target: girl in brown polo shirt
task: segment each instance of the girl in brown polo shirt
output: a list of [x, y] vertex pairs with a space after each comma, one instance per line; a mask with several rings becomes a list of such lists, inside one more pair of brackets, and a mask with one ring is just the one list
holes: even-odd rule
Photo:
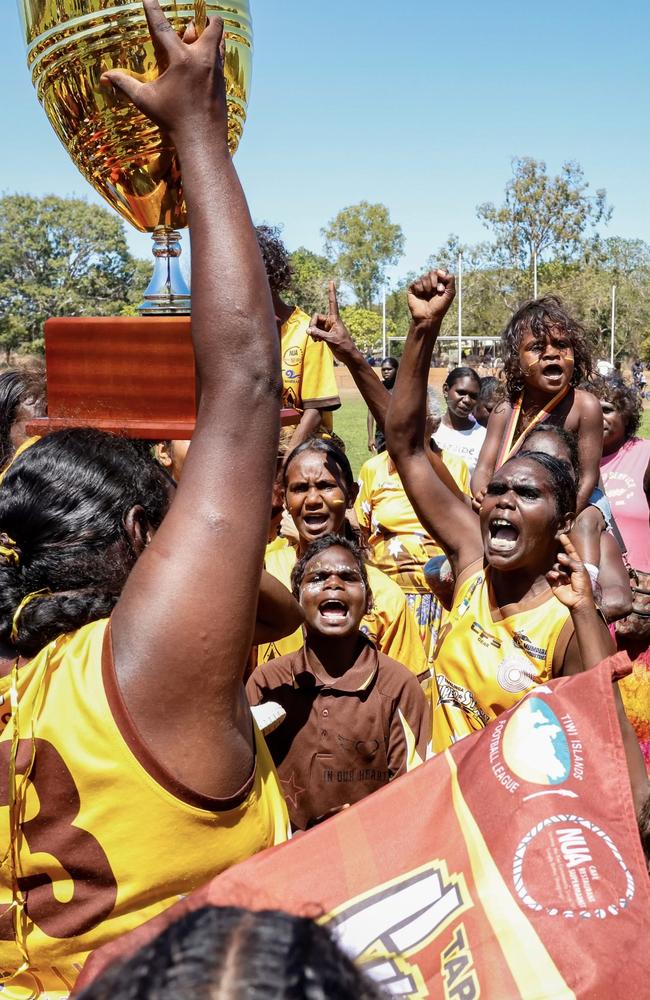
[[292, 572], [292, 589], [305, 614], [305, 647], [261, 665], [249, 679], [246, 692], [252, 705], [267, 701], [280, 703], [287, 717], [266, 739], [279, 774], [294, 828], [303, 830], [343, 807], [357, 801], [422, 762], [427, 756], [431, 729], [430, 708], [416, 678], [405, 666], [379, 652], [358, 628], [373, 600], [359, 546], [342, 537], [331, 533], [311, 544]]

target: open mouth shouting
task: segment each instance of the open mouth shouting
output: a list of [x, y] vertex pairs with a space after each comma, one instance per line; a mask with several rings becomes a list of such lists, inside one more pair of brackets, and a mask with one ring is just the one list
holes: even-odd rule
[[506, 519], [497, 517], [490, 521], [488, 527], [489, 543], [489, 547], [492, 552], [500, 554], [508, 554], [515, 548], [519, 535], [519, 529]]
[[320, 618], [332, 623], [339, 623], [346, 620], [349, 611], [348, 604], [344, 600], [328, 598], [320, 603], [318, 607]]
[[325, 511], [320, 513], [303, 514], [302, 519], [306, 532], [310, 535], [317, 537], [332, 530], [330, 523], [330, 514]]
[[565, 370], [563, 366], [557, 363], [550, 363], [541, 367], [541, 374], [550, 384], [560, 386], [566, 376]]

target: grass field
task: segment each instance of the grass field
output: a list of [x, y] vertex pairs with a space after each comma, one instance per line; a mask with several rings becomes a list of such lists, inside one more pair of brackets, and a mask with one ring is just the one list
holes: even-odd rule
[[[370, 456], [367, 447], [366, 416], [367, 412], [364, 402], [358, 397], [344, 394], [341, 408], [334, 415], [334, 428], [337, 434], [345, 441], [347, 454], [351, 464], [354, 475], [357, 476], [361, 466]], [[650, 405], [646, 404], [640, 429], [638, 434], [645, 438], [650, 438]]]

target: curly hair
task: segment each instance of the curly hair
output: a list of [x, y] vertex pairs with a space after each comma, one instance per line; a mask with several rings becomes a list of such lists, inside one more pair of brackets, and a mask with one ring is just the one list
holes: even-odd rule
[[372, 592], [370, 587], [362, 549], [357, 543], [346, 537], [335, 533], [329, 533], [313, 541], [303, 555], [296, 563], [291, 574], [291, 583], [293, 596], [298, 600], [300, 587], [308, 564], [315, 556], [332, 547], [340, 547], [351, 553], [357, 563], [367, 595], [367, 611], [372, 607]]
[[591, 382], [580, 387], [591, 392], [600, 400], [610, 403], [622, 417], [626, 435], [626, 440], [634, 436], [640, 425], [643, 407], [642, 399], [636, 388], [627, 384], [616, 378], [606, 377], [597, 377]]
[[[0, 644], [24, 656], [33, 656], [52, 639], [111, 614], [138, 554], [125, 528], [125, 517], [135, 507], [141, 508], [143, 523], [154, 529], [159, 526], [170, 504], [170, 488], [162, 468], [139, 443], [90, 428], [63, 430], [41, 439], [12, 463], [0, 488], [0, 534], [10, 540], [16, 558], [0, 557]], [[17, 637], [11, 635], [14, 615], [25, 597], [43, 591], [42, 598], [28, 602], [19, 618]]]
[[196, 1000], [209, 1000], [218, 996], [241, 1000], [254, 997], [258, 1000], [321, 1000], [332, 997], [342, 1000], [381, 1000], [384, 995], [342, 950], [329, 930], [310, 919], [274, 910], [253, 911], [231, 906], [201, 908], [185, 914], [125, 962], [111, 966], [80, 994], [79, 1000], [175, 1000], [192, 997]]
[[41, 369], [27, 368], [8, 370], [0, 375], [0, 469], [4, 468], [14, 453], [14, 447], [11, 438], [11, 433], [19, 407], [24, 404], [33, 407], [36, 416], [44, 416], [46, 409], [46, 380], [45, 371]]
[[520, 364], [519, 351], [524, 333], [531, 332], [537, 335], [545, 336], [554, 329], [560, 330], [570, 339], [574, 354], [574, 370], [571, 384], [575, 387], [592, 375], [592, 356], [585, 329], [582, 325], [568, 314], [558, 297], [549, 295], [526, 303], [515, 312], [502, 335], [502, 352], [507, 392], [511, 402], [515, 402], [524, 388], [524, 379]]
[[280, 237], [281, 227], [262, 224], [256, 227], [257, 239], [271, 290], [276, 295], [286, 291], [290, 288], [292, 280], [292, 270], [288, 251]]

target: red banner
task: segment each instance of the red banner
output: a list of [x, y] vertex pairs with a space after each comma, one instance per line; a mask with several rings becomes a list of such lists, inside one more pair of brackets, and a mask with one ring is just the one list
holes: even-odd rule
[[589, 672], [536, 688], [516, 707], [479, 732], [314, 830], [235, 867], [161, 917], [92, 957], [79, 984], [86, 983], [111, 959], [127, 955], [185, 909], [210, 903], [281, 909], [314, 916], [330, 925], [343, 946], [391, 994], [412, 998], [431, 997], [459, 1000], [478, 998], [604, 998], [647, 995], [650, 972], [647, 932], [650, 922], [650, 886], [640, 842], [611, 686], [612, 667], [621, 663], [621, 654]]

